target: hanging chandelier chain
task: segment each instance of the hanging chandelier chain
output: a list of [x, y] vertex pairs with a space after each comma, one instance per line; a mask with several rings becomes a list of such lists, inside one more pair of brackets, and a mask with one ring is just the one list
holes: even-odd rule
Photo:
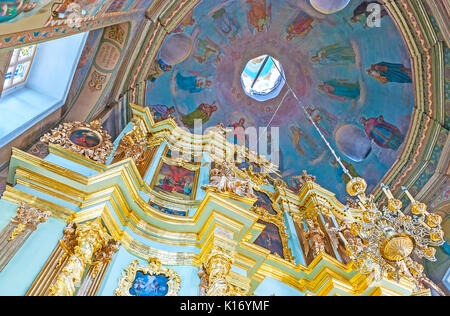
[[296, 100], [298, 104], [303, 110], [307, 118], [312, 124], [317, 131], [336, 160], [342, 168], [344, 173], [352, 180], [353, 178], [348, 169], [343, 164], [341, 159], [337, 154], [330, 144], [317, 125], [314, 121], [310, 114], [308, 112], [306, 108], [297, 96], [296, 94], [289, 84], [281, 70], [279, 68], [277, 64], [278, 63], [273, 62], [273, 63], [280, 74], [284, 80], [288, 88]]

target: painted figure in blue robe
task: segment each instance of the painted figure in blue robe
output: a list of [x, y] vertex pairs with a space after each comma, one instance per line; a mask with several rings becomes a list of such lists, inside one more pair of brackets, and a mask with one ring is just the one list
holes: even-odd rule
[[151, 112], [153, 115], [155, 121], [158, 122], [167, 119], [175, 112], [175, 108], [174, 107], [170, 107], [170, 108], [165, 105], [158, 104], [156, 105], [151, 106]]
[[376, 118], [370, 118], [368, 119], [364, 117], [360, 118], [360, 123], [363, 124], [364, 128], [366, 134], [369, 139], [374, 141], [379, 147], [387, 149], [397, 150], [402, 144], [404, 140], [404, 137], [399, 129], [395, 126], [389, 123], [384, 120], [383, 116], [380, 116]]
[[4, 23], [9, 21], [13, 19], [22, 13], [28, 12], [32, 10], [36, 7], [37, 3], [29, 0], [0, 0], [0, 23]]
[[345, 80], [329, 80], [320, 85], [319, 84], [319, 89], [329, 96], [330, 98], [338, 100], [344, 102], [348, 100], [355, 100], [359, 99], [360, 95], [360, 86], [359, 82], [354, 83], [350, 83]]
[[222, 8], [213, 13], [212, 17], [216, 25], [216, 30], [218, 33], [223, 35], [231, 40], [235, 40], [237, 38], [240, 28], [239, 24], [238, 24], [236, 16], [231, 14], [227, 12], [225, 8]]
[[185, 76], [178, 72], [176, 76], [176, 83], [179, 88], [187, 93], [197, 93], [202, 91], [203, 89], [211, 86], [211, 81], [206, 79], [203, 75], [198, 72], [190, 71], [188, 72], [192, 75]]
[[183, 190], [184, 194], [189, 195], [192, 193], [193, 187], [193, 183], [192, 183], [190, 178], [188, 177], [187, 176], [184, 180], [185, 182], [183, 188]]
[[315, 64], [328, 65], [341, 65], [354, 64], [356, 61], [356, 57], [355, 53], [353, 49], [350, 45], [345, 45], [342, 43], [337, 43], [332, 45], [325, 47], [318, 51], [317, 54], [311, 57], [311, 61]]
[[412, 73], [411, 69], [407, 68], [402, 64], [397, 64], [385, 62], [380, 63], [371, 65], [370, 69], [367, 70], [367, 74], [383, 84], [390, 82], [403, 83], [411, 83], [412, 81], [411, 76], [412, 78]]

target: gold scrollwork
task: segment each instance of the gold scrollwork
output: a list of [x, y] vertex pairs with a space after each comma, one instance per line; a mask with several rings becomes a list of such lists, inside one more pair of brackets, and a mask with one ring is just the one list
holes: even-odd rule
[[168, 278], [168, 293], [164, 296], [177, 296], [180, 289], [181, 283], [181, 278], [175, 271], [170, 269], [166, 267], [162, 267], [160, 261], [156, 258], [149, 258], [149, 264], [145, 266], [139, 266], [139, 261], [137, 260], [133, 261], [126, 269], [125, 267], [125, 273], [122, 273], [122, 278], [119, 280], [118, 287], [114, 293], [115, 296], [134, 296], [129, 292], [135, 280], [137, 272], [140, 272], [151, 276], [154, 275], [163, 275]]
[[[54, 144], [99, 163], [104, 164], [113, 150], [113, 146], [110, 135], [103, 129], [99, 121], [94, 121], [90, 123], [74, 122], [64, 123], [60, 125], [49, 133], [48, 133], [41, 137], [41, 142]], [[75, 143], [70, 140], [70, 136], [77, 130], [87, 130], [91, 133], [97, 135], [99, 142], [98, 144], [92, 147], [85, 147]]]

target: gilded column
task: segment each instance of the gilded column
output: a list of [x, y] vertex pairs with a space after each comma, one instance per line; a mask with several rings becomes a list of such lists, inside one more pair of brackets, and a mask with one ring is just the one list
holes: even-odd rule
[[95, 296], [98, 290], [105, 275], [109, 265], [112, 260], [115, 253], [119, 250], [120, 246], [120, 241], [116, 241], [112, 239], [110, 239], [105, 247], [101, 248], [94, 254], [93, 258], [93, 262], [87, 273], [86, 277], [83, 280], [82, 284], [77, 292], [76, 296]]
[[77, 244], [76, 233], [77, 225], [73, 222], [69, 222], [67, 226], [64, 229], [63, 238], [58, 243], [44, 266], [25, 295], [28, 296], [44, 296], [48, 295], [48, 291], [50, 286], [55, 280], [65, 265], [69, 256], [74, 252], [74, 249]]
[[106, 246], [109, 239], [106, 229], [102, 226], [101, 219], [97, 218], [95, 221], [84, 224], [78, 226], [75, 232], [77, 244], [74, 249], [74, 253], [70, 255], [64, 267], [49, 290], [49, 296], [72, 296], [75, 292], [75, 287], [81, 280], [85, 269], [88, 264], [91, 264], [94, 253], [101, 248]]
[[51, 216], [51, 212], [42, 210], [28, 205], [22, 202], [17, 209], [17, 215], [11, 219], [10, 223], [4, 228], [0, 234], [0, 270], [1, 272], [15, 254], [25, 242], [39, 224], [44, 222]]
[[244, 291], [229, 283], [227, 279], [230, 272], [233, 261], [233, 254], [222, 248], [214, 245], [207, 255], [206, 260], [200, 267], [199, 276], [201, 281], [200, 288], [200, 296], [240, 296], [245, 295]]

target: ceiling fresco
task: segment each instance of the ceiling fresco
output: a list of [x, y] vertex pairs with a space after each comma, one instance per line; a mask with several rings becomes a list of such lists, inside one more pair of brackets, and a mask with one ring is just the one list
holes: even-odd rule
[[369, 27], [366, 8], [372, 1], [352, 0], [344, 10], [331, 14], [324, 14], [315, 9], [308, 0], [232, 0], [226, 1], [202, 0], [166, 40], [177, 33], [188, 35], [192, 44], [192, 52], [183, 62], [170, 66], [159, 60], [160, 73], [150, 76], [146, 98], [147, 105], [163, 116], [168, 109], [174, 110], [179, 125], [191, 129], [195, 118], [201, 118], [206, 128], [222, 123], [226, 126], [280, 127], [280, 169], [283, 176], [295, 190], [297, 184], [290, 178], [300, 175], [303, 169], [316, 176], [319, 184], [338, 193], [338, 198], [345, 198], [345, 183], [348, 179], [326, 148], [325, 144], [285, 85], [277, 97], [260, 103], [249, 97], [242, 87], [241, 74], [249, 61], [262, 55], [270, 55], [281, 63], [288, 83], [306, 106], [310, 114], [352, 175], [365, 177], [369, 190], [373, 189], [397, 159], [407, 133], [414, 104], [414, 90], [409, 56], [396, 26], [385, 10], [381, 11], [380, 27]]

